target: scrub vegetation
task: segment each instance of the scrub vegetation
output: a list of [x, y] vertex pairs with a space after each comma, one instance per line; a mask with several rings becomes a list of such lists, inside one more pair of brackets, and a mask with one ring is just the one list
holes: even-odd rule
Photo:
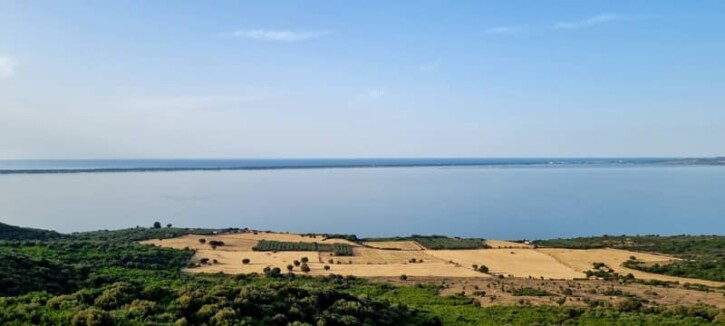
[[[270, 269], [263, 274], [230, 275], [226, 274], [188, 274], [180, 271], [189, 263], [194, 251], [190, 249], [174, 249], [139, 244], [137, 241], [191, 233], [212, 234], [211, 230], [174, 229], [176, 228], [141, 228], [62, 235], [48, 231], [5, 228], [0, 246], [0, 324], [7, 325], [278, 325], [482, 325], [615, 324], [662, 325], [698, 325], [725, 322], [725, 312], [719, 308], [703, 305], [683, 307], [654, 305], [636, 297], [628, 297], [615, 303], [594, 301], [581, 306], [531, 305], [523, 298], [520, 304], [481, 306], [479, 299], [461, 294], [441, 295], [441, 287], [422, 284], [407, 277], [403, 285], [399, 286], [332, 274], [320, 277], [286, 273], [277, 268]], [[542, 289], [522, 287], [515, 292], [522, 297], [554, 295]]]
[[721, 282], [725, 281], [725, 236], [691, 236], [687, 235], [669, 236], [647, 235], [643, 236], [608, 236], [536, 241], [535, 244], [542, 246], [577, 249], [612, 248], [643, 252], [665, 254], [681, 258], [684, 260], [663, 264], [650, 264], [638, 261], [636, 255], [624, 264], [625, 267], [652, 273], [681, 277], [696, 278]]

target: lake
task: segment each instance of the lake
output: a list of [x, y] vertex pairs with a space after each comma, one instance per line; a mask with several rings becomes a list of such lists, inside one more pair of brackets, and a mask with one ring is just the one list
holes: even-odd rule
[[668, 166], [664, 165], [602, 166], [523, 166], [380, 167], [228, 170], [208, 171], [0, 174], [0, 222], [23, 226], [53, 229], [64, 232], [149, 226], [155, 221], [182, 227], [245, 227], [296, 232], [354, 233], [363, 236], [408, 235], [413, 233], [470, 236], [499, 239], [532, 239], [610, 234], [725, 234], [725, 166]]

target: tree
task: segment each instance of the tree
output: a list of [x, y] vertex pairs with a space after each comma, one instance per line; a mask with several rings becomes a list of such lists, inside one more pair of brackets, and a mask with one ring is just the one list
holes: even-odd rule
[[291, 272], [293, 270], [294, 266], [290, 264], [289, 264], [286, 266], [287, 270]]
[[244, 258], [243, 260], [242, 258], [242, 263], [245, 264], [245, 265], [250, 263], [250, 259], [248, 258]]
[[408, 278], [406, 274], [402, 274], [401, 276], [400, 274], [400, 280], [406, 281]]
[[153, 227], [159, 229], [157, 228], [161, 228], [161, 223], [157, 221], [155, 223], [154, 221]]
[[324, 268], [326, 271], [330, 270], [330, 266], [329, 265], [325, 265]]
[[301, 260], [302, 263], [307, 263], [309, 261], [308, 257], [302, 257]]
[[206, 239], [205, 238], [201, 238], [197, 241], [201, 244], [205, 244], [206, 243]]
[[172, 224], [170, 223], [166, 225], [168, 227], [166, 228], [171, 228], [172, 226]]
[[106, 325], [113, 325], [113, 320], [108, 312], [101, 310], [97, 308], [88, 308], [90, 309], [83, 310], [75, 314], [72, 319], [71, 322], [72, 325], [97, 325], [101, 326]]
[[301, 270], [306, 273], [309, 273], [311, 269], [310, 268], [306, 263], [303, 263], [301, 266]]
[[294, 260], [293, 264], [296, 266], [300, 266], [301, 262], [300, 264], [300, 261], [296, 260]]

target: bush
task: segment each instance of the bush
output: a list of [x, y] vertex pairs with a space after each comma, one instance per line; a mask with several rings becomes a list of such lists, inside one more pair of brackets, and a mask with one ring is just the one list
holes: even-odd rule
[[209, 244], [210, 245], [214, 247], [214, 246], [219, 247], [219, 246], [223, 246], [226, 244], [222, 241], [216, 240], [212, 240], [208, 242]]
[[76, 326], [100, 326], [113, 325], [114, 323], [109, 313], [105, 311], [95, 308], [89, 308], [76, 313], [73, 317], [71, 321], [71, 325]]
[[485, 265], [480, 265], [477, 270], [482, 273], [487, 273], [489, 272], [489, 268]]
[[513, 289], [512, 295], [517, 296], [552, 296], [553, 294], [547, 291], [539, 289], [528, 287], [521, 287], [523, 288], [518, 288], [514, 290]]
[[309, 273], [311, 270], [309, 266], [305, 263], [304, 262], [301, 266], [301, 271], [307, 273]]
[[250, 263], [250, 259], [248, 258], [244, 258], [243, 260], [242, 258], [242, 263], [245, 264], [245, 265]]
[[406, 281], [408, 278], [409, 277], [405, 274], [403, 274], [399, 276], [400, 280]]

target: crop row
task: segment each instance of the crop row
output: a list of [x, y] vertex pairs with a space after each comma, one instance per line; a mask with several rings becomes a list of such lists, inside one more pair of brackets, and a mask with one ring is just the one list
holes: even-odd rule
[[289, 242], [265, 240], [260, 240], [257, 245], [252, 248], [255, 251], [308, 251], [331, 252], [336, 256], [353, 256], [353, 251], [351, 246], [346, 244], [323, 244], [315, 242]]

